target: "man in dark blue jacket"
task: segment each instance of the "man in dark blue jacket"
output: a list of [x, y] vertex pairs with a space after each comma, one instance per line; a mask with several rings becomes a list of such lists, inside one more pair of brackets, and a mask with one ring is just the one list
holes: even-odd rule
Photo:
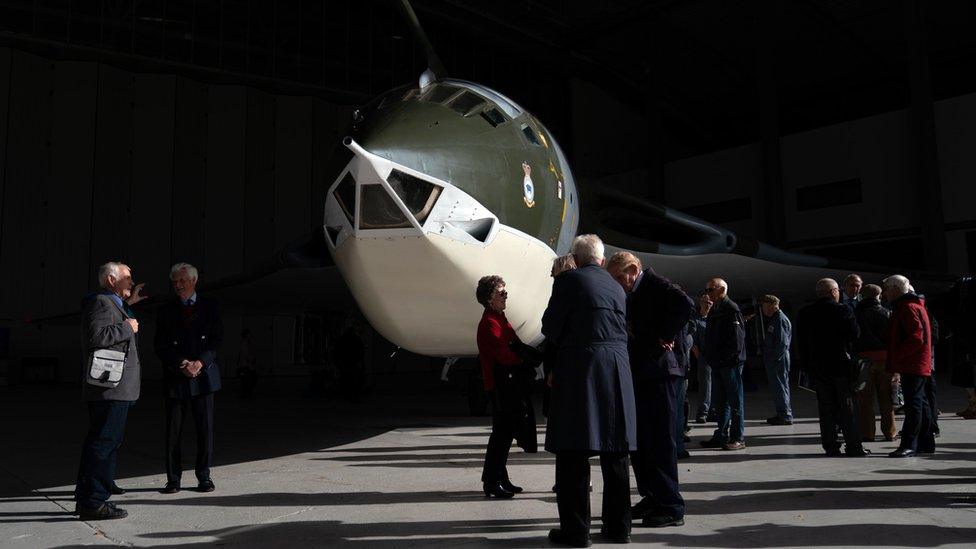
[[862, 457], [871, 453], [862, 447], [861, 434], [857, 426], [853, 389], [854, 359], [854, 345], [859, 335], [859, 328], [852, 310], [840, 302], [840, 290], [836, 280], [825, 278], [818, 281], [816, 285], [817, 301], [801, 309], [798, 316], [797, 336], [803, 369], [809, 373], [815, 384], [817, 396], [822, 446], [828, 456], [841, 456], [836, 426], [840, 426], [844, 436], [846, 455], [854, 457]]
[[713, 402], [718, 414], [718, 426], [711, 439], [700, 443], [707, 448], [723, 448], [727, 450], [740, 450], [745, 448], [744, 433], [744, 402], [742, 374], [746, 357], [744, 321], [739, 308], [728, 296], [728, 285], [722, 278], [712, 278], [706, 285], [705, 292], [700, 301], [700, 313], [706, 323], [702, 351], [713, 372]]
[[555, 279], [551, 298], [542, 320], [542, 330], [548, 341], [557, 343], [545, 448], [556, 455], [557, 502], [561, 528], [550, 531], [549, 539], [558, 544], [584, 547], [590, 545], [589, 457], [599, 454], [604, 482], [602, 535], [609, 541], [626, 542], [630, 540], [631, 518], [629, 486], [628, 454], [636, 449], [636, 421], [633, 384], [627, 348], [626, 299], [624, 291], [604, 269], [604, 245], [596, 235], [581, 235], [573, 241], [572, 252], [579, 268], [565, 272]]
[[629, 252], [619, 252], [610, 259], [607, 270], [628, 293], [627, 313], [631, 370], [633, 374], [637, 417], [638, 450], [631, 457], [639, 494], [644, 498], [631, 510], [635, 517], [641, 516], [643, 525], [655, 527], [682, 525], [685, 505], [678, 485], [676, 439], [684, 434], [676, 431], [676, 416], [678, 384], [683, 383], [685, 372], [674, 352], [675, 342], [690, 318], [694, 307], [693, 301], [667, 279], [656, 274], [649, 268], [642, 271], [640, 260]]
[[223, 327], [217, 304], [214, 300], [198, 296], [195, 290], [198, 277], [197, 268], [185, 263], [177, 263], [171, 270], [170, 275], [176, 298], [160, 308], [157, 317], [157, 329], [154, 340], [155, 351], [163, 366], [166, 409], [166, 463], [167, 483], [162, 493], [177, 493], [180, 489], [182, 469], [181, 460], [181, 440], [183, 424], [188, 414], [192, 412], [196, 428], [196, 456], [195, 469], [199, 491], [214, 491], [214, 484], [210, 476], [213, 448], [213, 394], [221, 388], [220, 370], [216, 361], [218, 349], [223, 339]]

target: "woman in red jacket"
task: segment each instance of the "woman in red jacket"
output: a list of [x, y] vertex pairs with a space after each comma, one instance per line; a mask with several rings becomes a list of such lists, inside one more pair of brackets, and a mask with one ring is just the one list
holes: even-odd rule
[[490, 394], [493, 409], [492, 430], [487, 447], [482, 478], [485, 496], [491, 498], [508, 499], [524, 490], [509, 481], [506, 465], [509, 450], [524, 423], [531, 422], [532, 442], [535, 436], [534, 413], [529, 413], [531, 404], [528, 398], [534, 372], [519, 355], [524, 353], [526, 346], [519, 339], [504, 313], [508, 295], [504, 281], [499, 275], [484, 276], [479, 282], [476, 291], [476, 299], [486, 308], [478, 327], [477, 340], [485, 390]]
[[932, 427], [931, 407], [927, 403], [924, 389], [926, 380], [931, 374], [932, 354], [931, 323], [923, 302], [914, 292], [907, 277], [895, 275], [884, 279], [885, 297], [893, 304], [887, 354], [887, 371], [900, 376], [905, 398], [905, 416], [902, 431], [902, 439], [898, 449], [890, 453], [890, 457], [900, 458], [913, 456], [917, 453], [935, 453], [935, 443]]

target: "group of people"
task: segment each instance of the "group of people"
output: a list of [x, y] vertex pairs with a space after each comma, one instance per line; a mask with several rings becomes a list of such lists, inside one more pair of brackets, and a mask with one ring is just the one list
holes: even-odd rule
[[[599, 456], [604, 483], [601, 537], [607, 542], [628, 543], [633, 520], [651, 528], [684, 524], [684, 502], [679, 489], [677, 460], [688, 455], [684, 447], [684, 402], [691, 355], [696, 356], [704, 399], [695, 420], [704, 424], [713, 412], [717, 428], [701, 446], [732, 451], [745, 449], [743, 371], [746, 360], [746, 317], [731, 298], [725, 279], [709, 279], [696, 304], [682, 289], [646, 267], [632, 254], [620, 251], [606, 261], [602, 241], [595, 234], [576, 237], [570, 254], [554, 261], [552, 295], [541, 321], [546, 341], [542, 352], [521, 342], [505, 315], [508, 293], [504, 280], [495, 274], [481, 278], [475, 294], [485, 309], [477, 333], [480, 364], [494, 412], [482, 477], [486, 497], [507, 499], [523, 491], [510, 480], [505, 464], [513, 440], [528, 451], [534, 451], [535, 418], [529, 392], [535, 366], [542, 360], [549, 389], [545, 449], [556, 455], [555, 482], [560, 527], [549, 532], [549, 539], [558, 544], [584, 547], [590, 545], [589, 458]], [[817, 394], [822, 446], [828, 456], [865, 456], [871, 452], [862, 445], [875, 437], [874, 402], [880, 405], [882, 431], [887, 441], [896, 439], [891, 385], [901, 382], [905, 398], [905, 419], [899, 447], [890, 457], [905, 457], [934, 451], [933, 406], [926, 399], [932, 368], [931, 322], [923, 302], [903, 275], [890, 276], [880, 285], [862, 285], [860, 277], [851, 274], [842, 293], [837, 282], [827, 277], [816, 282], [817, 300], [799, 311], [796, 328], [798, 357]], [[795, 329], [774, 295], [760, 297], [764, 331], [762, 354], [776, 413], [766, 421], [774, 426], [793, 424], [790, 390], [791, 344]], [[629, 467], [633, 467], [640, 500], [631, 507]], [[845, 444], [841, 453], [838, 430]], [[882, 293], [891, 310], [881, 304]]]
[[[922, 298], [916, 294], [909, 280], [901, 275], [893, 275], [882, 280], [883, 287], [873, 284], [864, 285], [860, 276], [853, 274], [847, 277], [843, 292], [835, 280], [826, 277], [816, 283], [817, 301], [801, 310], [798, 317], [798, 349], [804, 371], [810, 375], [817, 395], [822, 446], [828, 456], [841, 456], [838, 429], [844, 438], [844, 455], [858, 457], [871, 454], [862, 444], [875, 440], [875, 401], [879, 408], [883, 438], [888, 442], [896, 439], [893, 396], [899, 386], [904, 396], [904, 419], [899, 447], [888, 455], [897, 458], [935, 452], [936, 419], [938, 412], [934, 399], [933, 358], [933, 324]], [[881, 304], [882, 294], [889, 307]]]
[[[109, 262], [98, 268], [99, 291], [84, 298], [82, 333], [85, 364], [91, 365], [94, 351], [107, 349], [122, 352], [125, 358], [121, 378], [113, 387], [90, 382], [88, 366], [84, 370], [83, 393], [89, 412], [89, 429], [84, 440], [75, 491], [76, 513], [84, 520], [100, 520], [124, 518], [128, 512], [108, 501], [111, 495], [125, 493], [115, 482], [117, 452], [122, 443], [124, 429], [129, 408], [140, 398], [141, 376], [138, 348], [139, 323], [131, 307], [146, 297], [141, 292], [143, 285], [134, 285], [130, 267], [120, 262]], [[181, 491], [181, 442], [184, 425], [191, 414], [196, 428], [196, 452], [195, 469], [198, 491], [209, 492], [215, 489], [210, 473], [213, 451], [213, 396], [222, 386], [216, 354], [223, 338], [222, 323], [216, 301], [197, 295], [198, 270], [189, 263], [177, 263], [169, 273], [175, 297], [158, 309], [153, 349], [163, 365], [166, 425], [164, 461], [167, 481], [161, 493], [172, 494]]]
[[[676, 432], [679, 427], [678, 400], [690, 352], [689, 328], [696, 304], [678, 287], [640, 264], [640, 259], [624, 251], [605, 261], [603, 243], [594, 235], [583, 235], [574, 240], [571, 256], [556, 260], [552, 295], [542, 319], [542, 330], [548, 341], [544, 353], [550, 387], [545, 449], [556, 455], [555, 487], [561, 527], [548, 533], [553, 542], [574, 546], [590, 545], [590, 456], [599, 456], [604, 482], [602, 535], [611, 542], [628, 542], [634, 518], [651, 527], [683, 525], [684, 503], [678, 488]], [[503, 278], [493, 275], [480, 279], [475, 296], [485, 308], [478, 330], [479, 357], [493, 406], [493, 419], [482, 479], [486, 497], [509, 498], [523, 490], [509, 480], [504, 462], [510, 446], [527, 423], [534, 422], [525, 382], [540, 357], [520, 340], [504, 314], [508, 296]], [[629, 470], [632, 464], [642, 500], [631, 508]], [[716, 365], [723, 359], [738, 360], [739, 352], [729, 358], [715, 350]]]

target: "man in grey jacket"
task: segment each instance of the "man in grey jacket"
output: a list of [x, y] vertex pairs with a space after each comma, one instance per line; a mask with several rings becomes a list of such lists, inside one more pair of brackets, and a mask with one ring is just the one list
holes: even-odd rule
[[[114, 481], [116, 467], [117, 451], [122, 442], [124, 428], [129, 407], [140, 397], [140, 367], [137, 345], [138, 322], [132, 315], [126, 303], [127, 299], [133, 298], [133, 284], [130, 268], [123, 263], [109, 262], [99, 268], [98, 277], [101, 288], [99, 292], [85, 299], [83, 306], [83, 397], [88, 407], [90, 426], [84, 441], [75, 492], [76, 512], [82, 520], [100, 520], [124, 518], [128, 512], [107, 501], [112, 493], [120, 492]], [[87, 383], [88, 356], [97, 349], [112, 349], [126, 354], [122, 378], [116, 387], [108, 388]]]

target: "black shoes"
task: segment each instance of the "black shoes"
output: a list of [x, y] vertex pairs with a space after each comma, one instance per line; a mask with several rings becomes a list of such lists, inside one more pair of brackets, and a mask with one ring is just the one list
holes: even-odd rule
[[517, 486], [511, 483], [510, 479], [505, 479], [499, 482], [501, 487], [510, 492], [514, 494], [522, 493], [524, 491], [522, 487]]
[[113, 495], [122, 495], [126, 493], [126, 491], [120, 487], [114, 484], [109, 488], [109, 493]]
[[587, 533], [580, 537], [571, 536], [565, 533], [560, 529], [553, 529], [548, 532], [548, 537], [550, 541], [556, 544], [574, 547], [590, 547], [592, 543]]
[[646, 527], [658, 527], [681, 526], [685, 524], [683, 518], [678, 518], [668, 515], [645, 515], [642, 520], [642, 525]]
[[894, 451], [888, 454], [889, 457], [896, 458], [902, 458], [913, 457], [917, 454], [915, 451], [909, 448], [899, 448]]
[[215, 489], [215, 485], [211, 479], [207, 479], [199, 482], [198, 489], [199, 492], [213, 492]]
[[708, 440], [700, 441], [700, 445], [704, 448], [722, 448], [725, 446], [725, 442], [714, 439], [710, 439]]
[[865, 457], [871, 454], [871, 450], [861, 447], [857, 447], [852, 449], [846, 449], [845, 455], [849, 457]]
[[179, 492], [181, 488], [179, 483], [168, 482], [163, 489], [160, 490], [160, 493], [165, 494], [174, 494]]
[[113, 504], [107, 502], [96, 508], [89, 508], [76, 504], [75, 513], [79, 515], [80, 520], [109, 520], [125, 518], [129, 515], [126, 510], [117, 507]]
[[632, 518], [635, 520], [640, 519], [650, 514], [660, 514], [660, 508], [657, 502], [653, 498], [645, 497], [631, 508]]
[[825, 455], [829, 457], [840, 457], [842, 454], [839, 448], [831, 448], [826, 450], [825, 451]]
[[793, 420], [784, 418], [778, 416], [774, 416], [766, 419], [767, 423], [771, 425], [778, 426], [789, 425], [793, 425]]
[[617, 534], [611, 533], [601, 528], [600, 535], [601, 541], [605, 543], [622, 544], [627, 544], [631, 542], [631, 537], [630, 533], [623, 533]]
[[483, 483], [483, 490], [486, 498], [505, 499], [510, 499], [514, 497], [514, 493], [505, 489], [500, 483], [491, 484], [487, 483]]
[[695, 422], [698, 424], [702, 424], [706, 423], [706, 416], [704, 415], [699, 415], [698, 417], [697, 415]]

